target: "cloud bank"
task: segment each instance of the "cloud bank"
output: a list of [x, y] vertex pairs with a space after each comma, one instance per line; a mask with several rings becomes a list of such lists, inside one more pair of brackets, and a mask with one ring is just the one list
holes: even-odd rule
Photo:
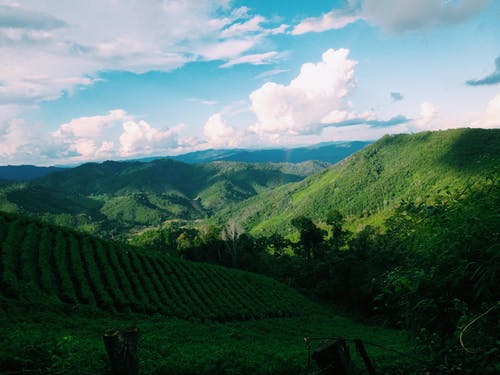
[[52, 164], [56, 162], [79, 162], [97, 160], [113, 159], [143, 155], [158, 154], [164, 154], [179, 147], [178, 138], [180, 126], [171, 129], [154, 127], [143, 120], [139, 120], [122, 109], [114, 109], [103, 115], [76, 118], [59, 126], [55, 131], [48, 133], [44, 132], [41, 127], [27, 123], [23, 120], [19, 119], [10, 120], [0, 128], [0, 158], [8, 162], [14, 159], [17, 163]]
[[471, 18], [487, 7], [491, 0], [397, 0], [350, 0], [344, 8], [336, 8], [318, 17], [310, 17], [303, 20], [292, 29], [291, 35], [298, 35], [310, 32], [321, 32], [339, 29], [359, 20], [363, 20], [373, 25], [380, 27], [385, 31], [391, 33], [400, 33], [425, 29], [438, 26], [458, 24]]
[[278, 25], [260, 15], [251, 15], [247, 7], [231, 8], [228, 0], [138, 1], [109, 1], [104, 7], [101, 1], [91, 0], [74, 3], [62, 3], [58, 0], [47, 0], [43, 2], [43, 12], [39, 11], [41, 4], [35, 0], [24, 0], [22, 6], [0, 0], [0, 54], [2, 58], [2, 68], [0, 72], [0, 105], [31, 106], [41, 101], [57, 99], [63, 92], [71, 92], [76, 88], [93, 84], [101, 71], [118, 70], [140, 73], [151, 71], [170, 71], [192, 61], [222, 60], [225, 67], [241, 64], [265, 64], [276, 60], [281, 55], [266, 48], [265, 41], [266, 36], [285, 32], [287, 25]]

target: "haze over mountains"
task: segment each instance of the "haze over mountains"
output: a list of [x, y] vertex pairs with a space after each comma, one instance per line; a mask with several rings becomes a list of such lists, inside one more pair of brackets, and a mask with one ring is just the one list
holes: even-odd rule
[[[315, 160], [333, 164], [371, 143], [364, 141], [355, 141], [351, 142], [335, 142], [325, 143], [304, 147], [281, 149], [268, 149], [258, 150], [236, 149], [213, 149], [188, 153], [174, 156], [167, 156], [171, 159], [188, 163], [207, 163], [213, 161], [263, 162], [280, 163], [299, 163], [311, 160]], [[19, 181], [28, 181], [75, 166], [61, 166], [41, 167], [30, 165], [20, 165], [18, 166], [11, 165], [7, 166], [0, 166], [0, 180]], [[165, 158], [167, 157], [155, 156], [128, 161], [135, 162], [133, 161], [147, 162]]]

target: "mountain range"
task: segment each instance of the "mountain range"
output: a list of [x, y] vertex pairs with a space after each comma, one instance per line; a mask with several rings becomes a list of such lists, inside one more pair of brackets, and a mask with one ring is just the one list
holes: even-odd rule
[[[290, 148], [282, 148], [257, 150], [237, 149], [213, 149], [188, 153], [172, 156], [168, 156], [168, 158], [179, 161], [192, 164], [197, 163], [206, 163], [214, 161], [232, 161], [254, 163], [260, 162], [281, 163], [300, 163], [305, 161], [316, 160], [332, 164], [341, 160], [371, 143], [371, 142], [354, 141], [352, 142], [331, 142], [318, 144], [306, 147]], [[28, 181], [42, 177], [52, 173], [62, 171], [79, 165], [66, 165], [46, 167], [42, 167], [31, 165], [9, 165], [7, 166], [0, 166], [0, 180], [15, 181]], [[149, 162], [167, 158], [164, 156], [156, 156], [130, 160], [127, 161], [131, 162]]]
[[[196, 153], [186, 156], [192, 163], [186, 163], [168, 158], [145, 161], [90, 163], [53, 173], [31, 181], [3, 184], [0, 190], [0, 210], [35, 216], [51, 222], [99, 234], [106, 237], [121, 235], [129, 236], [145, 228], [157, 226], [168, 220], [184, 220], [194, 225], [201, 220], [208, 220], [218, 225], [224, 225], [228, 222], [237, 222], [252, 233], [270, 234], [277, 231], [287, 233], [292, 230], [290, 223], [294, 217], [304, 215], [320, 223], [332, 208], [343, 213], [351, 223], [379, 223], [400, 201], [408, 199], [422, 201], [450, 190], [464, 189], [475, 182], [498, 176], [500, 161], [500, 130], [456, 129], [455, 130], [386, 136], [352, 154], [337, 164], [315, 161], [296, 163], [246, 163], [230, 161], [194, 162], [203, 159], [232, 157], [251, 154], [233, 151]], [[317, 146], [316, 150], [339, 149], [338, 145]], [[363, 144], [355, 143], [345, 148], [351, 150]]]

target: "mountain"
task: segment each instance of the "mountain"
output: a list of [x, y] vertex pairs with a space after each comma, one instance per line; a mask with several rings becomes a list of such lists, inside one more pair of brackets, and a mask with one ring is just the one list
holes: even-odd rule
[[65, 168], [53, 167], [41, 167], [30, 165], [23, 165], [15, 166], [9, 165], [7, 166], [0, 166], [0, 180], [17, 181], [28, 181], [36, 179], [47, 175], [53, 173], [62, 171]]
[[324, 220], [328, 212], [333, 209], [339, 210], [351, 220], [361, 220], [365, 222], [377, 222], [396, 205], [403, 200], [411, 200], [424, 201], [435, 194], [445, 194], [449, 190], [464, 190], [473, 183], [498, 178], [500, 170], [500, 129], [456, 129], [454, 130], [385, 136], [375, 143], [352, 155], [343, 161], [301, 181], [276, 188], [216, 214], [217, 222], [236, 221], [255, 233], [271, 233], [276, 230], [285, 232], [291, 230], [290, 222], [295, 216], [304, 215], [318, 221]]
[[333, 164], [338, 162], [353, 153], [363, 148], [373, 142], [352, 141], [354, 142], [335, 142], [323, 143], [311, 146], [286, 149], [271, 149], [255, 150], [241, 149], [211, 150], [199, 151], [170, 157], [170, 158], [188, 163], [205, 163], [218, 160], [219, 161], [258, 162], [291, 163], [299, 163], [310, 160], [317, 160]]
[[167, 158], [147, 162], [118, 162], [90, 163], [49, 175], [31, 182], [5, 185], [0, 190], [0, 208], [7, 211], [35, 215], [60, 225], [65, 225], [103, 234], [116, 233], [144, 226], [153, 226], [172, 219], [192, 220], [205, 218], [214, 212], [234, 203], [248, 198], [268, 189], [290, 182], [296, 182], [327, 167], [326, 163], [312, 161], [296, 164], [215, 162], [204, 164], [189, 164], [172, 160]]

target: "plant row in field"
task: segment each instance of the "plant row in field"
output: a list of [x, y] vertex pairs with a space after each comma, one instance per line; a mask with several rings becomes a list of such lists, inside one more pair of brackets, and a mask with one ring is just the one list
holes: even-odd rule
[[291, 289], [267, 277], [205, 264], [189, 262], [155, 253], [146, 253], [119, 243], [108, 242], [79, 233], [13, 215], [0, 214], [0, 256], [1, 292], [4, 297], [24, 300], [28, 294], [32, 302], [33, 295], [56, 297], [50, 300], [70, 306], [86, 305], [109, 311], [121, 312], [158, 313], [170, 316], [226, 321], [270, 317], [298, 315], [309, 309], [310, 305], [307, 300]]

